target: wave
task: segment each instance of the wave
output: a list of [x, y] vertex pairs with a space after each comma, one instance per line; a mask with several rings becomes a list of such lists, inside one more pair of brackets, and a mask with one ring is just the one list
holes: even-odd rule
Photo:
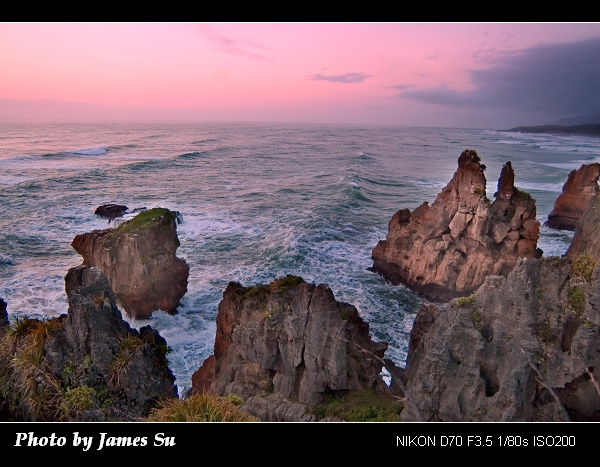
[[107, 153], [107, 148], [105, 147], [95, 147], [93, 148], [88, 148], [80, 149], [69, 151], [65, 151], [66, 154], [80, 155], [89, 156], [96, 156], [103, 155]]
[[191, 142], [190, 144], [195, 145], [200, 145], [208, 143], [213, 143], [218, 141], [217, 139], [213, 138], [206, 138], [208, 139], [196, 140]]
[[518, 188], [528, 191], [560, 192], [562, 192], [563, 184], [564, 186], [564, 181], [560, 182], [552, 183], [548, 183], [524, 182], [518, 183]]
[[204, 152], [200, 152], [194, 151], [193, 152], [189, 152], [182, 154], [177, 157], [177, 159], [186, 160], [191, 160], [208, 157], [206, 156], [208, 155]]
[[526, 162], [539, 165], [556, 168], [569, 170], [578, 169], [583, 165], [595, 163], [600, 163], [600, 156], [591, 156], [584, 159], [577, 159], [564, 162], [539, 162], [528, 160]]
[[143, 147], [137, 144], [131, 143], [130, 144], [110, 146], [107, 150], [107, 152], [110, 151], [116, 151], [130, 149], [135, 149]]
[[15, 261], [9, 256], [1, 254], [0, 255], [0, 266], [11, 266], [15, 265]]

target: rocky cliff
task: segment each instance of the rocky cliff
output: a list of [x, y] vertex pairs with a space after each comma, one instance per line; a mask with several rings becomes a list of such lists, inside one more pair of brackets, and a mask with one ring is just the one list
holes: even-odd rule
[[0, 419], [7, 421], [135, 421], [148, 414], [151, 409], [163, 401], [178, 397], [173, 374], [168, 366], [166, 341], [148, 325], [138, 331], [129, 327], [117, 307], [112, 289], [106, 278], [98, 268], [79, 266], [69, 270], [65, 278], [65, 288], [69, 303], [68, 314], [44, 321], [22, 318], [12, 326], [4, 326], [0, 336]]
[[176, 256], [176, 251], [180, 244], [177, 235], [177, 213], [164, 208], [154, 208], [140, 213], [135, 217], [113, 229], [98, 230], [78, 235], [72, 240], [72, 246], [83, 258], [83, 265], [99, 268], [107, 277], [115, 293], [119, 304], [128, 315], [140, 319], [149, 318], [154, 310], [160, 310], [170, 313], [175, 313], [181, 299], [187, 291], [189, 268], [186, 261]]
[[583, 255], [591, 255], [596, 261], [600, 262], [600, 193], [597, 193], [589, 202], [585, 210], [576, 225], [573, 237], [565, 256], [573, 259]]
[[381, 375], [383, 357], [387, 344], [372, 342], [369, 333], [369, 325], [359, 315], [355, 307], [349, 304], [336, 301], [332, 292], [326, 285], [314, 285], [294, 276], [286, 276], [269, 284], [244, 287], [235, 281], [228, 284], [218, 308], [217, 327], [213, 353], [193, 375], [191, 393], [211, 392], [219, 396], [234, 394], [244, 399], [243, 409], [263, 421], [316, 421], [317, 417], [311, 410], [328, 394], [344, 394], [365, 389], [384, 394], [388, 389]]
[[506, 275], [512, 270], [519, 257], [530, 258], [540, 257], [542, 253], [537, 247], [539, 232], [535, 202], [528, 194], [516, 188], [514, 184], [515, 174], [510, 161], [504, 165], [498, 183], [498, 187], [493, 203], [486, 197], [485, 167], [474, 150], [465, 150], [458, 159], [458, 168], [453, 177], [431, 205], [425, 202], [414, 210], [402, 209], [394, 214], [389, 223], [386, 239], [379, 241], [372, 252], [373, 265], [371, 269], [393, 283], [403, 283], [430, 300], [444, 302], [456, 297], [468, 295], [478, 288], [488, 275]]
[[521, 259], [508, 276], [490, 276], [473, 295], [456, 299], [444, 306], [425, 305], [415, 320], [403, 379], [406, 398], [410, 400], [400, 416], [405, 421], [600, 421], [600, 390], [594, 373], [600, 364], [600, 281], [598, 270], [586, 255], [573, 261], [559, 258]]
[[563, 186], [562, 192], [556, 200], [553, 209], [549, 215], [545, 224], [551, 228], [574, 231], [578, 221], [583, 214], [590, 202], [596, 195], [599, 191], [598, 182], [600, 175], [600, 163], [593, 163], [591, 164], [584, 164], [578, 169], [570, 172], [567, 180]]

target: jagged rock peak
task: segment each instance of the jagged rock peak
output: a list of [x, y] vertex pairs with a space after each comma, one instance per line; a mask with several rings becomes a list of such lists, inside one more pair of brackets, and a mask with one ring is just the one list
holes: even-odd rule
[[217, 327], [213, 354], [207, 358], [193, 376], [190, 394], [208, 392], [221, 396], [234, 394], [244, 399], [243, 409], [263, 421], [317, 421], [310, 408], [322, 402], [324, 395], [364, 389], [383, 392], [389, 390], [381, 375], [384, 353], [388, 344], [373, 342], [369, 334], [369, 324], [360, 317], [356, 307], [336, 300], [328, 285], [307, 283], [300, 277], [291, 275], [274, 280], [271, 284], [245, 287], [235, 281], [229, 283], [218, 306]]
[[120, 305], [128, 315], [140, 319], [149, 318], [154, 310], [161, 310], [172, 314], [176, 313], [180, 300], [187, 291], [189, 268], [186, 261], [176, 256], [176, 251], [180, 244], [177, 234], [177, 224], [181, 214], [164, 208], [153, 208], [139, 213], [135, 217], [113, 229], [96, 230], [76, 236], [70, 245], [83, 257], [83, 264], [99, 268], [107, 277]]
[[379, 242], [372, 251], [373, 266], [371, 270], [380, 274], [393, 283], [403, 283], [433, 301], [447, 301], [455, 297], [469, 294], [480, 286], [488, 274], [508, 274], [519, 257], [533, 258], [541, 256], [542, 252], [537, 247], [539, 232], [535, 202], [528, 193], [517, 189], [514, 184], [515, 175], [511, 162], [506, 162], [499, 177], [497, 197], [492, 204], [486, 195], [485, 168], [475, 150], [465, 150], [460, 155], [456, 172], [431, 205], [426, 202], [411, 212], [403, 208], [393, 215], [389, 223], [386, 239]]
[[498, 181], [498, 188], [495, 194], [495, 198], [506, 199], [511, 199], [514, 193], [515, 188], [514, 184], [515, 180], [515, 174], [510, 161], [508, 161], [503, 167], [501, 171], [500, 177]]

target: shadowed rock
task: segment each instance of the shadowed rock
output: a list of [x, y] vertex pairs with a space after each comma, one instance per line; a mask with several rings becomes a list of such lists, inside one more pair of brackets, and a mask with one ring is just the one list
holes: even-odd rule
[[484, 283], [473, 295], [456, 299], [445, 305], [424, 304], [418, 313], [411, 334], [405, 370], [402, 374], [406, 404], [401, 416], [402, 421], [443, 421], [462, 422], [493, 421], [497, 422], [600, 421], [600, 390], [595, 383], [600, 362], [600, 282], [597, 268], [589, 280], [574, 284], [573, 262], [558, 258], [521, 259], [507, 276], [489, 276]]
[[[178, 397], [174, 376], [168, 366], [166, 341], [150, 326], [141, 327], [138, 332], [123, 320], [108, 280], [99, 269], [80, 265], [69, 270], [65, 278], [65, 288], [69, 305], [67, 313], [44, 321], [26, 318], [17, 323], [14, 332], [5, 335], [2, 348], [3, 355], [0, 359], [0, 372], [3, 376], [3, 384], [13, 389], [9, 392], [0, 394], [0, 420], [21, 421], [139, 421], [161, 402]], [[23, 361], [21, 366], [5, 365], [12, 360]], [[36, 360], [31, 360], [32, 345], [36, 345]]]
[[109, 204], [99, 206], [95, 211], [95, 214], [101, 217], [106, 218], [110, 221], [116, 218], [122, 217], [128, 211], [128, 207], [124, 205]]
[[0, 298], [0, 327], [5, 326], [7, 326], [9, 323], [7, 311], [7, 304], [3, 298]]
[[584, 164], [578, 169], [570, 172], [567, 180], [563, 186], [562, 192], [556, 200], [553, 209], [549, 215], [545, 224], [549, 227], [557, 229], [574, 231], [580, 218], [583, 214], [590, 202], [596, 195], [599, 191], [598, 182], [600, 175], [600, 163], [593, 163], [591, 164]]

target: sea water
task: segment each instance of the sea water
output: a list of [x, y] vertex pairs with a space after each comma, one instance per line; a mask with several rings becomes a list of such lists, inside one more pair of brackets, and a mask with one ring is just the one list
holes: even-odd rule
[[[423, 300], [404, 286], [391, 285], [370, 270], [372, 249], [386, 234], [390, 217], [400, 208], [414, 209], [425, 201], [431, 203], [456, 172], [458, 156], [466, 149], [475, 149], [486, 166], [488, 197], [493, 198], [502, 166], [510, 160], [515, 171], [515, 185], [536, 199], [538, 221], [544, 223], [571, 170], [600, 160], [600, 138], [530, 134], [481, 129], [425, 128], [321, 124], [186, 122], [48, 122], [0, 121], [0, 296], [8, 303], [9, 320], [26, 317], [42, 319], [68, 312], [63, 280], [69, 268], [81, 264], [81, 258], [69, 244], [77, 234], [114, 226], [93, 213], [100, 204], [125, 204], [129, 209], [162, 207], [181, 212], [184, 221], [176, 227], [181, 245], [176, 253], [190, 265], [188, 289], [175, 316], [157, 310], [148, 321], [124, 317], [135, 329], [148, 324], [159, 331], [173, 351], [167, 356], [181, 396], [191, 385], [192, 374], [213, 351], [218, 304], [229, 280], [247, 286], [268, 282], [287, 274], [299, 275], [309, 282], [329, 284], [337, 300], [352, 303], [369, 324], [372, 339], [389, 343], [385, 356], [404, 367], [410, 329]], [[573, 233], [542, 227], [538, 245], [546, 256], [565, 254]]]

